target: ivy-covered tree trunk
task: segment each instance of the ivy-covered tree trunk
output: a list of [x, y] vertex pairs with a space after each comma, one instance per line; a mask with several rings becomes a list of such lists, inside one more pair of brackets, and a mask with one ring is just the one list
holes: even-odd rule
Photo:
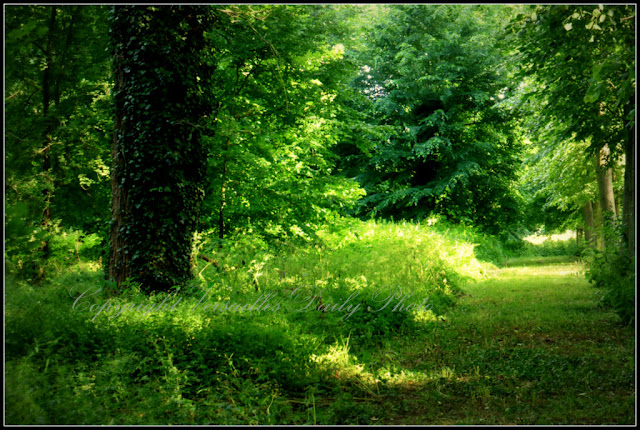
[[202, 53], [206, 46], [204, 30], [211, 17], [211, 8], [203, 6], [115, 6], [110, 17], [115, 81], [115, 132], [113, 145], [112, 196], [112, 221], [109, 275], [119, 285], [129, 277], [149, 290], [166, 290], [191, 278], [192, 256], [192, 239], [196, 228], [204, 192], [201, 186], [204, 178], [206, 162], [201, 143], [198, 123], [211, 105], [201, 89], [207, 74], [204, 69]]

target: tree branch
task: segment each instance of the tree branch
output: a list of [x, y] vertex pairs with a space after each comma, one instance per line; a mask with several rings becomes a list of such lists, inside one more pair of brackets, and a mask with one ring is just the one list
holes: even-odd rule
[[211, 263], [214, 267], [219, 268], [219, 266], [218, 262], [214, 260], [210, 257], [202, 253], [198, 253], [197, 257], [207, 262]]

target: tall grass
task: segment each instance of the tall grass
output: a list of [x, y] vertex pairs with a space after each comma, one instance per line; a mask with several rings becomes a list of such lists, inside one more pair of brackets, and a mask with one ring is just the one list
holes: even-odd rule
[[[51, 264], [53, 275], [41, 286], [32, 286], [16, 277], [7, 278], [6, 339], [8, 394], [7, 423], [20, 424], [165, 424], [303, 423], [312, 418], [299, 410], [301, 404], [285, 400], [284, 393], [307, 399], [311, 388], [315, 393], [342, 392], [335, 373], [355, 359], [352, 354], [378, 348], [400, 334], [410, 335], [420, 329], [421, 322], [435, 319], [453, 306], [465, 283], [484, 277], [491, 266], [476, 261], [472, 245], [461, 237], [424, 225], [341, 220], [319, 232], [320, 241], [304, 247], [285, 244], [271, 246], [256, 236], [240, 235], [226, 242], [223, 248], [203, 234], [197, 246], [218, 262], [199, 260], [194, 284], [171, 292], [145, 295], [134, 282], [119, 294], [113, 294], [97, 262], [86, 258], [79, 239], [55, 242], [60, 249], [66, 242], [70, 252], [59, 251], [67, 265]], [[323, 420], [342, 420], [351, 413], [345, 398]]]

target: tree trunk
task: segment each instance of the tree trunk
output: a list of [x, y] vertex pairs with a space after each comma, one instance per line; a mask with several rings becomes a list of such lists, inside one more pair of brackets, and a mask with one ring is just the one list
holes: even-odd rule
[[81, 12], [80, 6], [70, 9], [71, 16], [71, 20], [68, 26], [64, 32], [66, 32], [66, 36], [64, 48], [60, 54], [55, 81], [55, 85], [53, 95], [54, 99], [54, 103], [56, 106], [59, 104], [61, 95], [61, 85], [64, 75], [65, 77], [64, 69], [67, 64], [67, 59], [70, 52], [75, 34], [74, 33], [74, 27]]
[[600, 205], [604, 222], [607, 223], [615, 219], [616, 215], [615, 198], [613, 188], [613, 176], [612, 169], [609, 163], [610, 151], [606, 144], [600, 151], [596, 159], [596, 174], [598, 186]]
[[[625, 148], [625, 167], [624, 180], [623, 203], [622, 221], [624, 230], [622, 244], [626, 249], [628, 257], [635, 257], [635, 122], [633, 127], [627, 127], [627, 136]], [[631, 110], [635, 105], [632, 99], [625, 109], [625, 114], [629, 114]]]
[[[123, 143], [121, 139], [123, 128], [123, 106], [116, 100], [114, 131], [112, 149], [112, 167], [110, 176], [111, 180], [112, 216], [110, 251], [108, 270], [109, 277], [115, 281], [118, 286], [131, 275], [126, 251], [127, 245], [124, 232], [127, 224], [126, 216], [130, 211], [128, 196], [128, 187], [121, 186], [120, 179], [124, 176], [125, 166], [121, 147]], [[125, 90], [123, 71], [123, 55], [115, 55], [113, 63], [114, 81], [114, 92], [117, 93]]]
[[[50, 149], [52, 144], [51, 139], [52, 127], [52, 123], [49, 112], [51, 103], [51, 75], [53, 64], [53, 41], [55, 30], [57, 11], [55, 5], [51, 10], [46, 48], [44, 53], [45, 57], [45, 64], [42, 77], [42, 92], [43, 116], [45, 124], [43, 135], [43, 147], [41, 151], [43, 162], [43, 169], [46, 185], [43, 191], [44, 205], [42, 225], [47, 228], [51, 223], [51, 215], [50, 208], [52, 192], [51, 185], [53, 180], [51, 177], [51, 162]], [[45, 244], [45, 255], [47, 246]]]
[[595, 230], [594, 219], [594, 215], [592, 203], [589, 201], [582, 207], [582, 213], [585, 225], [584, 230], [585, 246], [589, 247], [593, 247], [593, 241]]
[[599, 196], [599, 211], [600, 225], [599, 244], [598, 249], [603, 249], [614, 244], [609, 243], [612, 239], [609, 234], [606, 234], [607, 229], [611, 227], [616, 216], [615, 198], [613, 188], [613, 177], [610, 158], [610, 150], [606, 144], [599, 152], [596, 157], [595, 165]]
[[597, 249], [602, 251], [604, 249], [603, 228], [603, 222], [601, 206], [599, 198], [592, 203], [593, 210], [594, 228], [593, 241]]
[[[50, 150], [53, 143], [51, 137], [53, 130], [53, 122], [50, 114], [51, 100], [51, 91], [53, 60], [53, 42], [55, 31], [57, 12], [57, 8], [52, 6], [47, 37], [47, 41], [44, 52], [45, 60], [44, 68], [42, 74], [42, 111], [44, 124], [43, 133], [43, 146], [40, 152], [42, 156], [42, 172], [44, 180], [44, 187], [42, 191], [44, 207], [42, 214], [42, 225], [44, 229], [48, 229], [51, 225], [51, 201], [53, 193], [53, 181], [51, 157]], [[41, 244], [42, 257], [46, 260], [49, 256], [50, 249], [48, 240], [44, 240]], [[36, 279], [37, 283], [45, 277], [44, 266], [37, 267], [38, 263], [34, 261], [34, 265], [39, 274]]]
[[221, 188], [221, 199], [219, 211], [219, 220], [218, 224], [219, 234], [219, 239], [223, 240], [224, 236], [225, 227], [224, 216], [224, 211], [226, 204], [226, 186], [228, 171], [229, 155], [231, 139], [230, 136], [227, 140], [224, 158], [222, 175]]
[[116, 85], [114, 96], [116, 122], [113, 144], [112, 201], [112, 223], [109, 274], [119, 287], [128, 277], [141, 284], [143, 289], [166, 291], [177, 285], [184, 285], [192, 276], [193, 250], [192, 246], [193, 236], [198, 224], [204, 192], [202, 186], [206, 171], [206, 155], [201, 145], [199, 120], [211, 111], [211, 100], [204, 95], [213, 84], [209, 80], [213, 73], [200, 56], [206, 49], [205, 33], [213, 13], [209, 6], [115, 6], [111, 19], [111, 29]]
[[[622, 201], [621, 199], [622, 195], [622, 191], [614, 189], [614, 202], [616, 210], [616, 219], [621, 219], [622, 215]], [[612, 177], [612, 181], [615, 187], [616, 182], [620, 179], [616, 175], [615, 171], [613, 171]]]

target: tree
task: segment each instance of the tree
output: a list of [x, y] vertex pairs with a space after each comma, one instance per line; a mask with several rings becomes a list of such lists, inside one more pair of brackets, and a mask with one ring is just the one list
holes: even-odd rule
[[210, 43], [217, 48], [211, 54], [218, 66], [213, 75], [218, 111], [208, 118], [206, 125], [216, 132], [205, 140], [205, 147], [210, 154], [207, 190], [202, 229], [214, 229], [221, 240], [236, 230], [251, 229], [271, 239], [289, 237], [308, 238], [313, 236], [317, 226], [342, 206], [352, 205], [360, 194], [357, 182], [332, 174], [336, 161], [332, 150], [343, 121], [335, 116], [342, 103], [339, 98], [350, 65], [343, 60], [343, 49], [336, 39], [330, 40], [325, 36], [329, 10], [322, 6], [242, 6], [219, 6], [220, 18], [210, 36]]
[[[503, 9], [494, 7], [452, 5], [426, 6], [421, 5], [384, 8], [378, 15], [378, 21], [368, 36], [367, 47], [362, 57], [361, 76], [353, 83], [369, 97], [370, 118], [386, 135], [371, 147], [349, 157], [359, 164], [358, 177], [368, 194], [362, 201], [361, 213], [406, 218], [423, 218], [435, 212], [457, 222], [472, 222], [494, 232], [518, 223], [519, 200], [514, 187], [520, 151], [516, 125], [503, 101], [508, 84], [509, 72], [500, 51], [501, 24], [508, 13]], [[354, 141], [352, 147], [366, 146]]]
[[191, 278], [192, 239], [199, 220], [200, 208], [204, 193], [202, 183], [206, 169], [206, 159], [201, 140], [200, 122], [213, 108], [207, 92], [212, 65], [203, 62], [203, 54], [208, 48], [205, 35], [215, 17], [211, 8], [203, 6], [115, 6], [110, 17], [114, 76], [115, 131], [113, 143], [111, 248], [108, 273], [119, 286], [128, 278], [141, 283], [144, 289], [166, 290]]
[[525, 189], [524, 194], [532, 196], [525, 210], [531, 228], [536, 229], [544, 225], [545, 231], [576, 229], [585, 233], [586, 245], [594, 244], [596, 228], [593, 202], [598, 201], [598, 188], [596, 180], [596, 165], [586, 151], [589, 142], [564, 141], [552, 146], [545, 146], [547, 135], [543, 133], [535, 137], [535, 153], [525, 161], [526, 170], [521, 179]]
[[[6, 77], [8, 96], [6, 101], [7, 129], [7, 151], [10, 188], [18, 190], [36, 177], [40, 180], [42, 202], [41, 206], [42, 222], [47, 225], [59, 218], [64, 224], [91, 229], [100, 218], [99, 211], [94, 205], [102, 207], [109, 196], [98, 188], [90, 189], [93, 183], [99, 183], [104, 176], [108, 153], [107, 133], [108, 83], [109, 65], [108, 56], [105, 52], [107, 33], [98, 23], [107, 17], [104, 7], [89, 7], [15, 6], [7, 9], [7, 47], [13, 61], [7, 62]], [[83, 207], [82, 218], [71, 210], [74, 205]], [[96, 194], [97, 200], [87, 198], [89, 191]], [[26, 199], [28, 193], [19, 191], [20, 199]], [[36, 159], [38, 163], [37, 171], [33, 170]]]
[[591, 142], [587, 152], [596, 159], [600, 201], [603, 211], [616, 214], [609, 170], [624, 157], [625, 173], [624, 197], [622, 219], [627, 229], [623, 237], [623, 246], [630, 257], [636, 253], [633, 239], [635, 207], [632, 196], [635, 184], [633, 171], [635, 114], [634, 96], [635, 92], [635, 33], [633, 24], [635, 12], [632, 6], [595, 6], [534, 6], [514, 18], [513, 25], [520, 37], [520, 56], [518, 60], [523, 66], [523, 75], [535, 77], [543, 89], [535, 95], [543, 101], [543, 109], [539, 111], [541, 127], [552, 127], [554, 138], [548, 143], [554, 145], [569, 139]]
[[[16, 264], [24, 268], [26, 260], [31, 259], [42, 279], [44, 262], [50, 255], [47, 238], [59, 228], [81, 229], [86, 233], [103, 233], [107, 220], [104, 209], [108, 205], [109, 195], [107, 188], [109, 151], [109, 57], [105, 50], [107, 45], [106, 8], [79, 6], [8, 6], [5, 10], [7, 60], [5, 72], [5, 118], [6, 206], [8, 221], [27, 228], [7, 242], [11, 254], [17, 257]], [[40, 249], [29, 249], [36, 242]]]

